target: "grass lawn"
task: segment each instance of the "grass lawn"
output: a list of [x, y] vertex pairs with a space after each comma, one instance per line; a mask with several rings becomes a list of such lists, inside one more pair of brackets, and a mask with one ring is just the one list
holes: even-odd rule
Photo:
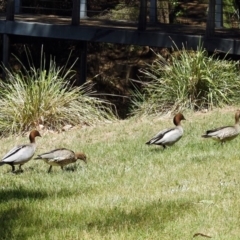
[[[51, 174], [47, 173], [49, 165], [39, 160], [32, 160], [23, 166], [24, 172], [20, 174], [11, 174], [11, 166], [5, 165], [0, 168], [0, 223], [0, 239], [59, 239], [145, 239], [178, 240], [192, 239], [193, 235], [198, 233], [210, 236], [214, 239], [239, 239], [240, 233], [240, 173], [240, 136], [223, 146], [209, 139], [204, 139], [200, 136], [208, 129], [221, 126], [234, 124], [234, 115], [237, 107], [230, 107], [206, 113], [183, 112], [187, 120], [182, 122], [185, 131], [182, 139], [173, 146], [165, 150], [161, 147], [144, 145], [148, 140], [161, 129], [173, 126], [172, 116], [135, 118], [93, 127], [87, 127], [58, 134], [48, 133], [36, 139], [38, 146], [36, 154], [51, 150], [58, 147], [64, 147], [85, 152], [88, 158], [88, 165], [81, 161], [67, 167], [65, 171], [58, 167], [53, 167]], [[15, 145], [28, 142], [27, 136], [3, 138], [1, 141], [0, 157]], [[201, 235], [195, 239], [206, 239]]]

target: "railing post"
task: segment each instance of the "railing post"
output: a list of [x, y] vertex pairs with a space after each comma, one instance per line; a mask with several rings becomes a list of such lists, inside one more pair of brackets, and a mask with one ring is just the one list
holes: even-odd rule
[[221, 0], [216, 0], [215, 17], [215, 26], [220, 28], [223, 27], [223, 1]]
[[87, 17], [87, 0], [80, 0], [80, 19], [88, 18]]
[[149, 14], [150, 19], [150, 23], [157, 23], [157, 0], [150, 0], [150, 16]]
[[7, 1], [6, 12], [6, 20], [10, 21], [14, 21], [14, 15], [15, 1], [13, 0], [9, 0]]
[[215, 0], [209, 0], [208, 14], [207, 16], [206, 33], [206, 37], [210, 37], [214, 35], [215, 29]]
[[72, 3], [73, 1], [72, 12], [72, 20], [71, 24], [77, 26], [75, 25], [79, 25], [80, 21], [80, 0], [73, 0]]
[[80, 55], [80, 79], [78, 83], [76, 84], [80, 85], [84, 84], [86, 82], [87, 76], [87, 41], [81, 41], [80, 44], [81, 42], [80, 52], [81, 50]]
[[10, 43], [10, 39], [8, 34], [3, 34], [3, 62], [4, 70], [3, 68], [2, 78], [5, 79], [6, 79], [6, 72], [5, 67], [6, 69], [9, 68], [9, 59]]
[[147, 18], [146, 20], [147, 14], [147, 0], [140, 0], [139, 18], [138, 23], [138, 30], [142, 31], [146, 30]]
[[19, 14], [20, 12], [21, 14], [21, 7], [22, 1], [20, 0], [15, 0], [15, 13]]

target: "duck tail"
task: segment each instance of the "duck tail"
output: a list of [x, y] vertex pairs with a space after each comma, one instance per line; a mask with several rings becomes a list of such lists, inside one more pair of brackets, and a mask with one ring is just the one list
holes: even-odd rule
[[151, 145], [152, 143], [152, 141], [150, 139], [149, 141], [144, 144]]

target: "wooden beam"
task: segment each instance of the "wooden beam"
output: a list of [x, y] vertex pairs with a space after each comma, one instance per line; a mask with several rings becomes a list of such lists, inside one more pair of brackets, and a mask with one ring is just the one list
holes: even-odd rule
[[143, 31], [147, 30], [146, 29], [147, 19], [147, 0], [140, 0], [139, 18], [138, 23], [138, 30]]
[[73, 0], [72, 3], [73, 1], [72, 10], [72, 20], [71, 24], [75, 26], [78, 26], [80, 22], [80, 0]]
[[206, 28], [206, 34], [205, 34], [207, 38], [213, 36], [215, 31], [215, 0], [209, 0], [208, 12]]

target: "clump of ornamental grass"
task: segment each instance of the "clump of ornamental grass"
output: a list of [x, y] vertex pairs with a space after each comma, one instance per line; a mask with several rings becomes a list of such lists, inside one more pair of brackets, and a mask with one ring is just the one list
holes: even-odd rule
[[239, 61], [226, 60], [227, 54], [223, 60], [219, 58], [216, 53], [209, 56], [206, 50], [200, 45], [196, 51], [184, 49], [184, 47], [180, 50], [176, 47], [174, 54], [172, 54], [169, 61], [165, 60], [160, 54], [156, 54], [157, 59], [151, 64], [146, 64], [146, 68], [141, 69], [142, 76], [139, 82], [142, 84], [142, 88], [137, 88], [133, 91], [132, 104], [132, 114], [150, 114], [181, 111], [185, 109], [198, 110], [205, 108], [210, 109], [214, 107], [221, 107], [227, 104], [236, 104], [240, 102], [240, 88]]
[[36, 127], [40, 124], [45, 126], [48, 129], [60, 130], [65, 125], [69, 124], [73, 126], [81, 124], [86, 124], [90, 125], [101, 121], [117, 119], [113, 113], [114, 107], [108, 101], [100, 99], [94, 96], [94, 92], [92, 89], [92, 84], [88, 83], [78, 87], [74, 87], [70, 82], [74, 79], [75, 73], [73, 70], [74, 63], [69, 69], [65, 69], [67, 65], [63, 67], [58, 67], [54, 58], [51, 58], [47, 67], [46, 62], [43, 52], [41, 52], [41, 60], [40, 67], [36, 68], [33, 64], [29, 53], [26, 51], [30, 68], [26, 68], [19, 59], [17, 59], [21, 66], [21, 70], [15, 71], [4, 68], [7, 78], [5, 81], [0, 81], [0, 133], [17, 133], [27, 131], [32, 128]]

